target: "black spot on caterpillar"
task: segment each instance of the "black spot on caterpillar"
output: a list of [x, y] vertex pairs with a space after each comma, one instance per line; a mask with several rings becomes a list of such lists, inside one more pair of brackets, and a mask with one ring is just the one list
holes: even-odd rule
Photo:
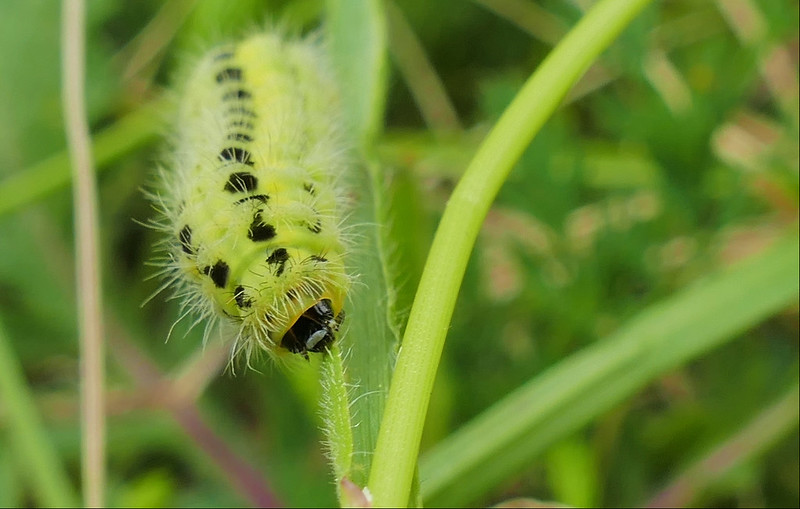
[[273, 239], [277, 234], [275, 227], [270, 224], [266, 224], [263, 220], [259, 211], [254, 216], [248, 230], [248, 238], [255, 242], [261, 242]]
[[230, 128], [231, 127], [238, 127], [250, 130], [254, 129], [254, 125], [250, 123], [245, 121], [237, 120], [238, 121], [233, 121], [229, 123]]
[[224, 190], [232, 193], [253, 191], [257, 188], [258, 180], [252, 173], [246, 172], [235, 172], [230, 175], [225, 185]]
[[[237, 147], [225, 147], [220, 153], [218, 157], [221, 161], [234, 162], [238, 162], [247, 165], [253, 166], [255, 164], [251, 159], [251, 153], [244, 149]], [[247, 174], [251, 178], [256, 179], [251, 174]]]
[[222, 100], [225, 101], [236, 99], [247, 99], [251, 98], [251, 94], [247, 91], [243, 89], [239, 89], [232, 91], [228, 92], [223, 95]]
[[220, 61], [221, 60], [226, 60], [232, 58], [233, 58], [234, 54], [233, 52], [224, 52], [218, 54], [214, 56], [214, 60]]
[[230, 140], [248, 142], [254, 141], [252, 137], [246, 134], [242, 133], [230, 133], [232, 134], [228, 134], [226, 138]]
[[278, 265], [274, 275], [277, 277], [281, 276], [284, 270], [286, 261], [290, 258], [285, 248], [277, 248], [267, 259], [267, 263], [271, 265]]
[[243, 107], [234, 107], [226, 110], [226, 114], [230, 116], [242, 116], [254, 118], [257, 117], [256, 112], [250, 109]]
[[317, 219], [312, 223], [306, 223], [306, 228], [310, 231], [315, 234], [319, 234], [322, 230], [321, 222]]
[[221, 83], [227, 80], [241, 81], [242, 77], [242, 70], [239, 68], [230, 67], [226, 68], [218, 73], [215, 78], [218, 83]]
[[240, 285], [235, 288], [234, 293], [234, 297], [237, 304], [240, 308], [248, 308], [252, 306], [252, 300], [246, 297], [245, 290], [243, 286]]
[[245, 202], [253, 200], [258, 201], [262, 203], [267, 203], [269, 196], [264, 194], [256, 194], [258, 195], [253, 195], [240, 199], [235, 202], [237, 204], [245, 203]]
[[218, 288], [224, 288], [227, 283], [229, 271], [229, 266], [223, 260], [218, 260], [210, 269], [208, 274], [211, 279]]

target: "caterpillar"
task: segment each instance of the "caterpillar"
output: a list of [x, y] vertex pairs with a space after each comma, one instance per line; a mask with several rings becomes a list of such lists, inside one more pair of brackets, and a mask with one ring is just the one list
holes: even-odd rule
[[308, 356], [310, 352], [323, 352], [334, 340], [344, 318], [344, 304], [350, 281], [345, 265], [346, 241], [342, 224], [344, 193], [341, 188], [348, 161], [341, 140], [342, 129], [338, 93], [322, 46], [317, 38], [293, 39], [269, 32], [250, 36], [238, 43], [219, 46], [202, 57], [188, 75], [178, 100], [177, 117], [166, 167], [160, 170], [162, 184], [155, 196], [163, 217], [156, 224], [165, 234], [163, 268], [165, 283], [182, 302], [181, 316], [194, 315], [197, 323], [208, 319], [206, 333], [218, 319], [235, 326], [236, 336], [232, 354], [262, 350], [277, 357], [286, 352]]

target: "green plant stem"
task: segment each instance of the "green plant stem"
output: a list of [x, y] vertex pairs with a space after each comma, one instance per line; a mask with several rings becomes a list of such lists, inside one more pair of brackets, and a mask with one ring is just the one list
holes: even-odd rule
[[350, 403], [344, 370], [341, 349], [337, 344], [333, 344], [330, 348], [322, 363], [321, 383], [323, 384], [321, 406], [329, 458], [331, 462], [337, 487], [337, 492], [341, 504], [342, 498], [341, 481], [349, 472], [351, 467], [353, 448], [353, 437], [351, 425]]
[[483, 220], [500, 187], [530, 141], [556, 108], [569, 89], [595, 59], [650, 0], [600, 0], [553, 51], [528, 81], [481, 146], [449, 200], [432, 245], [411, 312], [392, 382], [379, 434], [368, 485], [376, 507], [403, 507], [407, 505], [429, 399], [448, 328], [468, 259]]
[[0, 324], [0, 401], [3, 413], [8, 421], [9, 441], [13, 446], [23, 463], [27, 476], [31, 483], [34, 496], [41, 506], [50, 507], [76, 507], [77, 499], [63, 466], [48, 437], [41, 419], [36, 409], [33, 395], [25, 380], [21, 366], [14, 353], [1, 323]]
[[91, 152], [91, 143], [85, 104], [85, 18], [86, 6], [83, 0], [63, 0], [62, 8], [62, 101], [67, 141], [73, 173], [73, 204], [76, 239], [76, 268], [79, 321], [82, 443], [82, 464], [84, 505], [88, 507], [103, 507], [105, 484], [105, 416], [104, 381], [105, 367], [99, 251], [98, 202]]

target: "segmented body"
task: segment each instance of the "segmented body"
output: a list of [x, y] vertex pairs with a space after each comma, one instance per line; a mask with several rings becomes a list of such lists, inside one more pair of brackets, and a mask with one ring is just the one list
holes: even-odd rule
[[338, 95], [319, 44], [312, 41], [287, 40], [277, 34], [259, 34], [236, 44], [215, 49], [200, 61], [187, 80], [181, 96], [175, 132], [173, 160], [164, 172], [166, 191], [158, 196], [166, 213], [171, 263], [169, 270], [188, 309], [203, 316], [218, 315], [238, 326], [239, 347], [249, 352], [256, 346], [274, 354], [286, 351], [304, 354], [321, 351], [332, 341], [343, 316], [343, 306], [349, 282], [344, 263], [345, 245], [341, 224], [341, 176], [347, 166], [340, 139]]

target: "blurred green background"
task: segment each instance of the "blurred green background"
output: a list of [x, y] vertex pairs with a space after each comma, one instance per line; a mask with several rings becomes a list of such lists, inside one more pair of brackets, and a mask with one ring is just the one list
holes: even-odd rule
[[[647, 8], [590, 70], [530, 146], [502, 190], [479, 238], [459, 299], [430, 408], [422, 453], [536, 374], [609, 333], [642, 310], [716, 270], [763, 251], [785, 232], [798, 230], [798, 2], [790, 0], [670, 0]], [[243, 506], [277, 501], [290, 506], [334, 505], [336, 498], [320, 441], [317, 410], [280, 370], [264, 362], [254, 371], [226, 371], [227, 347], [214, 339], [203, 349], [201, 332], [179, 324], [168, 343], [164, 340], [178, 313], [176, 303], [159, 296], [139, 307], [160, 283], [149, 278], [156, 234], [142, 226], [154, 213], [140, 191], [152, 181], [161, 148], [159, 119], [146, 106], [162, 96], [180, 62], [217, 41], [276, 21], [297, 33], [315, 29], [324, 13], [322, 1], [94, 1], [89, 2], [87, 74], [89, 116], [93, 133], [110, 129], [120, 144], [100, 166], [101, 233], [108, 342], [108, 497], [112, 506]], [[730, 445], [719, 475], [688, 495], [693, 506], [800, 506], [797, 422], [766, 440], [770, 446], [749, 457], [737, 434], [798, 381], [798, 310], [797, 303], [701, 358], [666, 375], [530, 462], [527, 469], [471, 503], [482, 506], [521, 496], [584, 506], [631, 506], [651, 503], [671, 481], [721, 445]], [[409, 0], [388, 5], [390, 68], [385, 134], [376, 150], [384, 166], [400, 311], [408, 311], [435, 226], [450, 191], [486, 132], [551, 48], [592, 2], [588, 0]], [[0, 317], [54, 445], [77, 491], [79, 480], [78, 370], [70, 189], [63, 188], [0, 216]], [[60, 94], [59, 3], [52, 0], [5, 0], [0, 7], [0, 183], [65, 150]], [[23, 472], [0, 398], [0, 506], [37, 505], [38, 500]], [[132, 114], [145, 120], [122, 125]]]

